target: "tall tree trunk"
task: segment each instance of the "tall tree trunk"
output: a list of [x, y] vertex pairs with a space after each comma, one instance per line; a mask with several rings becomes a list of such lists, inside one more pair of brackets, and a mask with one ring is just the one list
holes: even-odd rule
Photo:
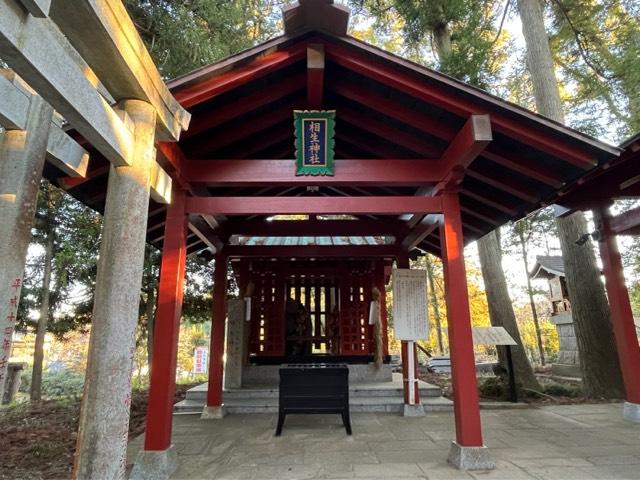
[[526, 242], [522, 230], [518, 230], [519, 241], [521, 245], [521, 250], [526, 274], [527, 286], [527, 291], [529, 298], [536, 334], [540, 359], [542, 365], [546, 364], [543, 344], [537, 311], [533, 294], [533, 290], [529, 276], [529, 269], [528, 264]]
[[[513, 361], [516, 380], [526, 388], [540, 390], [540, 386], [536, 378], [530, 363], [526, 355], [517, 324], [501, 263], [500, 245], [496, 231], [494, 231], [477, 240], [482, 273], [486, 291], [491, 322], [493, 326], [502, 326], [517, 343], [519, 347], [513, 348]], [[502, 354], [500, 354], [501, 363], [505, 368], [505, 361]]]
[[[572, 305], [572, 313], [580, 356], [585, 391], [589, 396], [618, 398], [623, 396], [624, 389], [610, 319], [609, 309], [591, 241], [579, 246], [574, 242], [587, 231], [586, 219], [581, 211], [557, 220], [557, 228], [563, 254], [568, 292]], [[564, 118], [558, 85], [555, 75], [552, 55], [544, 25], [544, 17], [542, 7], [539, 0], [517, 0], [527, 49], [527, 61], [533, 84], [536, 106], [539, 113], [559, 122], [564, 123]]]
[[430, 299], [434, 313], [434, 318], [436, 326], [437, 337], [439, 354], [442, 355], [444, 354], [443, 338], [442, 329], [441, 317], [435, 286], [435, 282], [433, 270], [433, 265], [428, 254], [425, 256], [427, 276], [428, 276]]
[[44, 268], [40, 312], [37, 328], [34, 350], [34, 359], [30, 391], [30, 402], [36, 402], [41, 400], [42, 380], [42, 376], [44, 356], [44, 344], [50, 313], [50, 286], [53, 264], [55, 232], [50, 216], [53, 215], [52, 209], [48, 207], [47, 229], [47, 238], [45, 246]]
[[451, 38], [451, 34], [447, 24], [443, 22], [435, 26], [432, 31], [434, 40], [434, 47], [440, 63], [450, 54], [452, 49]]

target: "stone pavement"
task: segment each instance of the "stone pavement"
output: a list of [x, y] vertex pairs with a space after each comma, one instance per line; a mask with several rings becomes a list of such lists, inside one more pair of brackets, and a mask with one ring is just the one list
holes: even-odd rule
[[[173, 440], [179, 455], [179, 467], [172, 479], [250, 479], [254, 480], [319, 479], [459, 479], [542, 480], [601, 479], [605, 480], [640, 479], [640, 425], [622, 421], [622, 404], [555, 406], [514, 410], [510, 409], [482, 411], [485, 442], [497, 460], [497, 470], [462, 472], [447, 465], [446, 460], [453, 435], [453, 414], [445, 412], [429, 413], [423, 418], [406, 418], [393, 414], [356, 413], [352, 415], [353, 436], [347, 437], [338, 415], [287, 415], [282, 437], [274, 437], [276, 414], [231, 415], [217, 421], [203, 421], [194, 415], [175, 415]], [[130, 442], [129, 459], [131, 463], [142, 442], [142, 437]]]

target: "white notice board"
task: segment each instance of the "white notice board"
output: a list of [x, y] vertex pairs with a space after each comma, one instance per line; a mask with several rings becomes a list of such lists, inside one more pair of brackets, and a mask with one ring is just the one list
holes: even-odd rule
[[427, 300], [427, 275], [425, 270], [409, 269], [393, 269], [393, 305], [394, 337], [400, 340], [411, 341], [429, 339], [429, 330]]
[[473, 327], [472, 329], [474, 345], [517, 345], [517, 343], [503, 327]]

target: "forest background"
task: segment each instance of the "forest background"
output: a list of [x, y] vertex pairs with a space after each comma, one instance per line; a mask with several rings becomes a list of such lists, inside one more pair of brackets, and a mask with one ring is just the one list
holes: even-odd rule
[[[519, 2], [512, 0], [352, 0], [344, 3], [352, 8], [350, 35], [484, 89], [500, 97], [535, 111], [534, 91], [527, 68], [526, 49], [520, 23]], [[30, 395], [37, 400], [41, 394], [42, 372], [64, 366], [82, 376], [92, 309], [93, 289], [101, 227], [101, 217], [51, 185], [42, 182], [20, 309], [19, 335], [12, 360], [23, 360], [35, 366]], [[636, 1], [611, 0], [545, 0], [542, 5], [567, 125], [615, 144], [640, 131], [640, 8]], [[128, 0], [124, 1], [164, 78], [169, 79], [237, 52], [282, 33], [280, 9], [291, 1], [247, 0], [224, 2], [213, 0]], [[527, 356], [533, 363], [552, 362], [559, 346], [553, 325], [548, 320], [551, 312], [546, 281], [527, 283], [526, 265], [530, 270], [537, 255], [560, 255], [560, 247], [552, 212], [544, 210], [518, 222], [500, 227], [497, 237], [510, 297]], [[193, 255], [189, 260], [178, 363], [181, 375], [193, 379], [193, 350], [208, 344], [213, 265]], [[140, 306], [135, 378], [144, 385], [151, 350], [160, 253], [152, 247], [147, 248]], [[435, 354], [447, 353], [446, 318], [441, 264], [436, 257], [423, 257], [413, 266], [430, 270], [432, 279], [429, 294], [432, 334], [425, 346]], [[490, 317], [476, 243], [465, 248], [473, 324], [490, 325]], [[634, 238], [621, 240], [627, 283], [630, 289], [634, 311], [640, 312], [640, 246]], [[540, 321], [540, 343], [533, 320], [534, 308]], [[630, 202], [621, 202], [614, 207], [620, 211], [631, 207]], [[437, 335], [438, 318], [443, 335]]]

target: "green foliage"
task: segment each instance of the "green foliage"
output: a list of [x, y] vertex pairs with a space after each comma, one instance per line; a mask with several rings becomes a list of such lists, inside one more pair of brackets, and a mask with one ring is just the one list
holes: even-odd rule
[[582, 395], [582, 391], [578, 386], [572, 385], [567, 385], [556, 383], [551, 383], [546, 385], [545, 384], [543, 393], [553, 396], [560, 396], [573, 398], [578, 397]]
[[567, 97], [573, 125], [582, 130], [596, 135], [605, 133], [611, 129], [610, 121], [618, 128], [613, 131], [615, 139], [620, 140], [640, 130], [640, 41], [640, 11], [637, 2], [621, 0], [553, 0], [549, 2], [552, 22], [551, 46], [557, 63], [560, 67], [568, 85]]
[[[386, 39], [394, 32], [390, 28], [399, 23], [404, 43], [404, 51], [398, 52], [428, 66], [436, 67], [439, 71], [478, 87], [488, 89], [495, 84], [505, 63], [508, 46], [505, 35], [501, 31], [501, 15], [506, 13], [498, 8], [500, 2], [488, 0], [351, 0], [351, 4], [361, 11], [366, 11], [375, 18], [374, 31]], [[430, 60], [429, 55], [437, 61]]]
[[21, 296], [16, 329], [23, 332], [35, 327], [37, 322], [33, 321], [31, 313], [39, 307], [44, 286], [42, 282], [45, 257], [43, 250], [49, 236], [53, 236], [52, 280], [49, 286], [50, 296], [50, 316], [53, 320], [48, 322], [48, 331], [61, 338], [69, 331], [82, 329], [90, 320], [90, 308], [87, 313], [86, 303], [91, 296], [95, 279], [102, 223], [100, 215], [82, 204], [44, 179], [40, 186], [35, 222], [32, 231], [31, 251], [38, 252], [30, 256], [25, 269], [24, 284]]
[[[69, 397], [81, 397], [84, 383], [84, 374], [71, 371], [64, 371], [57, 373], [44, 372], [42, 380], [42, 397], [46, 399]], [[20, 392], [29, 393], [32, 372], [29, 370], [23, 372], [21, 379]]]
[[505, 384], [501, 377], [491, 376], [493, 377], [488, 377], [479, 383], [478, 387], [479, 393], [481, 397], [494, 399], [501, 400], [506, 400], [509, 394], [509, 390], [508, 385]]
[[157, 66], [166, 78], [172, 78], [247, 48], [260, 41], [272, 36], [279, 26], [279, 6], [285, 2], [280, 1], [254, 0], [225, 1], [207, 0], [125, 0], [125, 5]]

